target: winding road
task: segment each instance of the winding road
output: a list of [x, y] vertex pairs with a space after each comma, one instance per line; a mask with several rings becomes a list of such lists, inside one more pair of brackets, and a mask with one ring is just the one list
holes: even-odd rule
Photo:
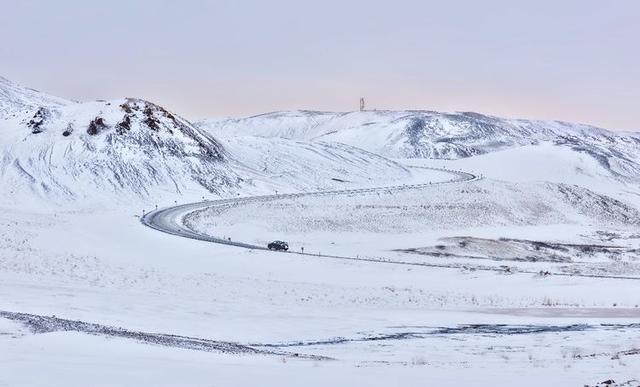
[[[412, 168], [416, 168], [448, 173], [452, 175], [451, 179], [445, 181], [366, 188], [360, 188], [311, 192], [255, 196], [203, 201], [158, 209], [145, 214], [140, 218], [141, 224], [162, 232], [191, 239], [255, 250], [268, 250], [266, 246], [239, 241], [234, 241], [203, 233], [189, 227], [184, 221], [189, 214], [209, 208], [216, 207], [220, 208], [229, 207], [255, 202], [265, 202], [291, 198], [361, 194], [362, 195], [384, 192], [396, 192], [406, 190], [425, 189], [437, 186], [475, 181], [483, 178], [470, 173], [448, 169], [415, 166], [408, 166]], [[378, 257], [347, 256], [307, 253], [296, 251], [281, 252], [278, 253], [284, 253], [323, 258], [412, 266], [480, 271], [502, 272], [537, 275], [540, 271], [523, 270], [512, 267], [499, 267], [484, 265], [472, 265], [457, 263], [441, 263], [408, 261]], [[548, 274], [556, 276], [626, 280], [640, 280], [640, 277], [602, 274], [593, 274], [553, 271]]]
[[[156, 210], [150, 212], [141, 217], [141, 222], [145, 225], [159, 231], [187, 238], [251, 249], [268, 250], [265, 246], [230, 240], [205, 234], [188, 227], [183, 220], [188, 215], [194, 212], [213, 207], [226, 207], [255, 202], [267, 202], [282, 199], [360, 194], [370, 194], [382, 192], [422, 189], [440, 185], [473, 181], [480, 179], [475, 174], [447, 169], [411, 166], [410, 168], [426, 169], [451, 174], [453, 178], [445, 181], [366, 188], [361, 188], [285, 194], [267, 195], [204, 201], [180, 205]], [[333, 258], [352, 258], [350, 257], [323, 256]], [[303, 254], [317, 256], [317, 254]], [[301, 254], [296, 252], [289, 253]]]

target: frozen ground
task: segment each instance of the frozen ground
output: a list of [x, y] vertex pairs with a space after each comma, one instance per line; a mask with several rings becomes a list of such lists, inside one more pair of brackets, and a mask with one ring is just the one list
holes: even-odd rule
[[[356, 385], [379, 386], [445, 385], [592, 386], [599, 385], [638, 386], [640, 382], [640, 199], [636, 164], [637, 138], [579, 125], [507, 120], [467, 113], [395, 112], [274, 114], [213, 125], [209, 134], [156, 104], [134, 99], [80, 104], [47, 96], [0, 79], [0, 189], [0, 386], [299, 386]], [[265, 251], [264, 245], [275, 238], [289, 240], [290, 253]], [[397, 156], [446, 156], [460, 160], [388, 159], [378, 153]], [[89, 134], [87, 125], [99, 116], [106, 122], [97, 134]], [[243, 246], [211, 243], [230, 240]]]
[[[634, 351], [640, 347], [639, 310], [633, 304], [639, 285], [633, 281], [531, 275], [400, 266], [353, 261], [344, 261], [238, 249], [165, 235], [140, 226], [134, 214], [121, 209], [73, 213], [65, 211], [29, 215], [5, 209], [3, 223], [13, 225], [1, 235], [4, 242], [0, 292], [1, 310], [75, 320], [142, 333], [178, 335], [241, 345], [278, 354], [233, 353], [192, 349], [92, 331], [88, 334], [75, 332], [73, 327], [39, 329], [19, 318], [1, 319], [2, 381], [8, 385], [30, 385], [46, 379], [58, 385], [101, 385], [150, 383], [156, 385], [244, 385], [259, 382], [263, 385], [349, 383], [404, 385], [451, 381], [480, 384], [507, 383], [524, 374], [523, 385], [533, 385], [552, 374], [554, 383], [591, 383], [610, 378], [630, 380], [640, 365]], [[336, 360], [297, 358], [294, 353], [329, 357]], [[520, 308], [536, 305], [523, 316]], [[463, 324], [487, 324], [471, 329]]]
[[[523, 240], [558, 241], [618, 246], [631, 250], [638, 244], [632, 206], [613, 206], [615, 212], [574, 206], [551, 185], [513, 186], [511, 182], [484, 180], [382, 194], [324, 196], [257, 202], [230, 208], [208, 219], [238, 227], [214, 231], [257, 243], [276, 235], [304, 239], [343, 254], [360, 256], [362, 250], [382, 262], [337, 259], [238, 248], [172, 236], [139, 225], [140, 207], [22, 210], [3, 207], [0, 259], [0, 346], [0, 382], [8, 386], [41, 384], [52, 385], [253, 385], [323, 385], [330, 384], [411, 385], [437, 384], [510, 385], [516, 379], [519, 385], [585, 385], [613, 379], [619, 382], [634, 380], [640, 367], [639, 280], [537, 274], [539, 270], [559, 271], [568, 258], [574, 265], [604, 263], [608, 274], [614, 274], [616, 248], [590, 256], [575, 256], [570, 250], [557, 252], [559, 261], [514, 262], [524, 251], [533, 250]], [[504, 246], [472, 239], [473, 254], [491, 257], [497, 248], [515, 269], [506, 273], [499, 262], [461, 257], [429, 257], [419, 254], [442, 244], [451, 255], [467, 254], [457, 239], [439, 240], [446, 237], [520, 238]], [[446, 217], [447, 209], [436, 204], [447, 199], [472, 212], [474, 201], [501, 209], [490, 216]], [[540, 200], [552, 210], [512, 216], [524, 188], [529, 191], [536, 186], [536, 195], [522, 195], [537, 206]], [[441, 263], [463, 262], [460, 267], [391, 264], [382, 260]], [[372, 217], [380, 211], [357, 213], [368, 205], [390, 206], [383, 218]], [[329, 212], [337, 222], [328, 229], [325, 222], [302, 222]], [[410, 216], [405, 206], [433, 206], [422, 217]], [[285, 206], [291, 226], [268, 213]], [[624, 252], [621, 260], [635, 268], [637, 254]], [[304, 204], [301, 210], [290, 209], [290, 201]], [[352, 217], [356, 230], [344, 220]], [[481, 270], [485, 266], [495, 266], [499, 270]], [[504, 198], [491, 204], [491, 196]], [[414, 247], [414, 252], [395, 251]]]

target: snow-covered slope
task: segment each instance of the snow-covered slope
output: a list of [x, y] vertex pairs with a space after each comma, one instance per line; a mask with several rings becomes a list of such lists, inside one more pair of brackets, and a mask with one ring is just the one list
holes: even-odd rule
[[153, 103], [135, 98], [80, 103], [50, 96], [0, 78], [0, 193], [3, 204], [31, 199], [68, 200], [110, 200], [116, 198], [127, 201], [153, 198], [155, 202], [198, 199], [207, 194], [230, 195], [284, 191], [299, 191], [381, 184], [411, 177], [410, 171], [399, 164], [377, 155], [348, 145], [250, 137], [226, 136], [221, 141], [182, 118]]
[[223, 148], [212, 137], [194, 127], [187, 121], [152, 103], [137, 99], [78, 103], [63, 100], [21, 87], [3, 79], [0, 84], [0, 196], [7, 202], [32, 197], [55, 199], [98, 199], [102, 196], [127, 200], [173, 193], [198, 192], [222, 192], [238, 185], [240, 179], [227, 165]]
[[375, 111], [336, 113], [308, 111], [291, 111], [270, 113], [246, 118], [203, 121], [196, 124], [216, 135], [238, 134], [312, 141], [338, 142], [356, 146], [387, 157], [404, 158], [460, 159], [515, 147], [548, 143], [587, 155], [598, 162], [614, 178], [637, 180], [640, 176], [640, 139], [637, 135], [617, 133], [586, 125], [552, 121], [541, 121], [505, 119], [473, 113], [442, 113], [427, 111]]
[[[630, 182], [636, 160], [637, 135], [614, 135], [609, 132], [550, 123], [552, 129], [473, 124], [465, 126], [444, 114], [424, 112], [307, 113], [295, 113], [222, 123], [205, 132], [159, 106], [137, 99], [82, 103], [61, 100], [3, 82], [0, 121], [0, 305], [0, 386], [146, 385], [163, 386], [188, 385], [254, 385], [341, 385], [350, 379], [367, 386], [458, 385], [492, 386], [587, 385], [612, 378], [630, 387], [640, 365], [638, 290], [640, 286], [640, 184]], [[231, 196], [373, 185], [386, 187], [304, 195], [274, 195], [203, 202], [200, 211], [168, 218], [168, 226], [184, 223], [198, 233], [263, 246], [276, 238], [289, 241], [289, 254], [192, 240], [143, 228], [137, 215], [154, 207], [195, 200], [212, 191]], [[486, 178], [463, 182], [447, 173], [407, 166], [459, 169], [484, 174]], [[430, 117], [444, 126], [438, 138], [436, 128], [406, 130], [413, 117]], [[399, 155], [401, 150], [425, 150], [409, 160], [392, 161], [360, 147]], [[9, 204], [25, 197], [58, 204], [57, 198], [78, 200], [42, 209], [33, 203]], [[439, 179], [451, 183], [409, 185]]]
[[71, 104], [74, 102], [53, 96], [31, 89], [19, 86], [5, 78], [0, 76], [0, 117], [15, 117], [22, 113], [26, 113], [35, 108], [43, 107], [54, 108]]
[[[568, 147], [558, 146], [550, 142], [546, 142], [536, 145], [528, 145], [516, 147], [472, 157], [449, 161], [445, 163], [451, 168], [472, 171], [477, 174], [500, 180], [517, 183], [538, 182], [547, 182], [576, 185], [627, 202], [636, 204], [640, 209], [640, 196], [638, 196], [638, 187], [637, 178], [621, 179], [612, 174], [610, 170], [589, 154], [584, 152], [578, 152]], [[405, 161], [409, 163], [420, 163], [424, 165], [439, 166], [443, 164], [443, 160], [419, 160], [414, 159]]]
[[266, 138], [250, 136], [223, 136], [217, 138], [226, 149], [231, 165], [246, 181], [257, 189], [263, 188], [267, 192], [271, 193], [273, 189], [283, 192], [335, 189], [393, 184], [400, 181], [405, 182], [412, 177], [412, 172], [401, 164], [349, 145], [335, 143], [309, 142], [275, 138]]
[[[468, 183], [434, 186], [427, 190], [413, 190], [352, 196], [306, 197], [267, 202], [256, 201], [242, 206], [214, 207], [190, 214], [186, 218], [190, 228], [208, 234], [243, 236], [252, 243], [262, 244], [286, 234], [291, 245], [309, 244], [309, 240], [316, 238], [323, 251], [337, 247], [333, 254], [343, 251], [363, 234], [375, 235], [377, 248], [387, 240], [393, 241], [396, 235], [401, 235], [401, 244], [407, 242], [407, 235], [418, 235], [413, 239], [420, 240], [430, 233], [441, 235], [448, 233], [465, 236], [468, 232], [491, 228], [502, 228], [502, 233], [519, 228], [563, 225], [565, 229], [587, 226], [611, 230], [637, 228], [640, 223], [640, 211], [623, 202], [574, 185], [553, 183], [510, 183], [487, 179]], [[391, 244], [390, 248], [404, 248]], [[349, 233], [358, 237], [347, 238]]]

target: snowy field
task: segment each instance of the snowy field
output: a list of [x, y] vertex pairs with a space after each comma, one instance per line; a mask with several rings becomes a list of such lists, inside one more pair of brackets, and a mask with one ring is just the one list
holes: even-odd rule
[[[23, 210], [8, 208], [2, 210], [0, 311], [34, 314], [28, 317], [11, 314], [0, 317], [1, 382], [8, 386], [41, 384], [66, 386], [79, 385], [300, 385], [353, 384], [384, 385], [465, 384], [484, 385], [509, 384], [518, 379], [518, 385], [585, 385], [611, 379], [627, 381], [638, 377], [640, 339], [639, 274], [635, 208], [609, 202], [614, 211], [604, 211], [590, 203], [575, 206], [551, 184], [522, 184], [486, 179], [381, 195], [317, 197], [259, 202], [193, 216], [209, 232], [258, 243], [277, 237], [288, 238], [294, 250], [303, 239], [308, 249], [350, 256], [370, 256], [382, 262], [348, 260], [236, 248], [168, 235], [139, 225], [140, 207]], [[578, 257], [563, 248], [557, 261], [518, 261], [529, 247], [471, 245], [473, 254], [491, 258], [497, 248], [508, 262], [468, 258], [455, 237], [506, 238], [620, 246], [627, 250], [621, 254], [609, 251]], [[530, 271], [570, 272], [567, 265], [589, 273], [600, 263], [605, 274], [620, 275], [615, 268], [623, 263], [634, 270], [623, 273], [638, 280], [537, 274]], [[195, 349], [182, 341], [148, 339], [162, 334], [230, 344], [231, 351], [203, 344]], [[442, 248], [453, 256], [444, 258], [417, 253]], [[88, 329], [73, 320], [118, 329]], [[436, 264], [423, 266], [388, 263], [383, 260]], [[235, 346], [247, 346], [259, 353], [234, 351]], [[519, 211], [524, 196], [530, 212]], [[580, 190], [588, 198], [599, 197], [590, 191]], [[617, 237], [598, 232], [615, 230]]]
[[[419, 385], [426, 382], [507, 383], [517, 377], [521, 385], [533, 385], [552, 374], [554, 383], [575, 385], [609, 379], [633, 379], [640, 364], [632, 352], [640, 347], [640, 311], [635, 304], [639, 281], [530, 275], [338, 260], [238, 249], [175, 237], [142, 227], [132, 211], [57, 212], [31, 215], [7, 211], [3, 223], [13, 226], [3, 232], [1, 309], [87, 322], [139, 332], [176, 335], [242, 344], [277, 354], [230, 353], [180, 348], [180, 343], [165, 346], [128, 337], [96, 333], [86, 334], [59, 328], [33, 334], [28, 325], [14, 319], [0, 319], [2, 380], [7, 385], [30, 385], [47, 378], [48, 385], [179, 384], [205, 385], [288, 384], [364, 383], [374, 385]], [[332, 358], [301, 358], [294, 353]], [[486, 326], [468, 328], [465, 324], [482, 324]]]
[[[238, 120], [219, 120], [193, 124], [157, 105], [137, 99], [76, 103], [26, 89], [0, 79], [0, 386], [300, 386], [355, 385], [378, 386], [470, 385], [477, 386], [639, 386], [640, 374], [640, 199], [637, 137], [566, 123], [500, 119], [471, 113], [399, 112], [328, 113], [308, 112], [275, 113]], [[278, 238], [289, 242], [290, 252], [267, 251], [265, 244]]]

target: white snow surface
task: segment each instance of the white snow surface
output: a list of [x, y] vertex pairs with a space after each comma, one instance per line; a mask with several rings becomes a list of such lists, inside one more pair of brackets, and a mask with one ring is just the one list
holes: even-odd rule
[[[360, 112], [352, 113], [282, 112], [242, 119], [213, 120], [195, 125], [158, 105], [135, 98], [78, 103], [49, 96], [0, 79], [0, 386], [248, 386], [352, 385], [385, 386], [460, 385], [487, 386], [593, 386], [613, 378], [612, 386], [636, 386], [640, 377], [640, 241], [639, 136], [572, 124], [504, 119], [467, 113], [405, 112]], [[141, 225], [139, 216], [155, 208], [203, 199], [228, 199], [227, 205], [186, 215], [181, 221], [200, 233], [263, 245], [276, 238], [289, 241], [291, 253], [233, 247], [166, 234]], [[254, 195], [348, 189], [363, 187], [390, 187], [365, 194], [326, 194], [237, 201]], [[415, 166], [470, 171], [481, 179], [405, 189], [408, 184], [448, 181], [451, 174]], [[97, 116], [104, 120], [93, 135], [86, 131]], [[131, 125], [117, 125], [128, 117]]]
[[359, 147], [387, 157], [402, 158], [458, 159], [521, 146], [549, 143], [590, 156], [611, 174], [618, 178], [637, 180], [640, 174], [639, 153], [640, 140], [636, 135], [610, 131], [587, 125], [553, 121], [506, 119], [469, 112], [455, 113], [443, 113], [428, 111], [372, 111], [339, 113], [308, 111], [284, 111], [237, 119], [200, 121], [196, 125], [216, 135], [249, 135], [311, 141], [339, 142]]
[[249, 136], [230, 136], [228, 137], [218, 137], [218, 141], [224, 146], [233, 168], [245, 179], [247, 184], [271, 193], [275, 190], [286, 192], [312, 191], [393, 184], [393, 182], [405, 182], [413, 178], [425, 178], [402, 164], [352, 146], [337, 143], [311, 142]]
[[228, 168], [222, 147], [210, 136], [193, 127], [189, 122], [150, 102], [131, 98], [119, 100], [78, 103], [66, 103], [4, 80], [0, 84], [0, 182], [0, 192], [4, 201], [14, 203], [31, 198], [43, 202], [50, 201], [61, 203], [70, 200], [91, 200], [96, 202], [116, 199], [124, 201], [151, 196], [161, 196], [166, 193], [180, 194], [192, 191], [219, 193], [227, 191], [239, 184], [239, 177]]
[[235, 196], [239, 194], [322, 189], [371, 185], [408, 178], [412, 173], [398, 163], [357, 148], [339, 144], [309, 143], [283, 140], [228, 138], [223, 142], [229, 147], [228, 152], [220, 141], [164, 108], [147, 101], [131, 98], [119, 100], [78, 103], [61, 100], [17, 85], [2, 78], [0, 85], [0, 191], [4, 204], [27, 201], [64, 203], [70, 200], [97, 203], [113, 200], [135, 202], [174, 200], [177, 195], [185, 200], [214, 195]]

